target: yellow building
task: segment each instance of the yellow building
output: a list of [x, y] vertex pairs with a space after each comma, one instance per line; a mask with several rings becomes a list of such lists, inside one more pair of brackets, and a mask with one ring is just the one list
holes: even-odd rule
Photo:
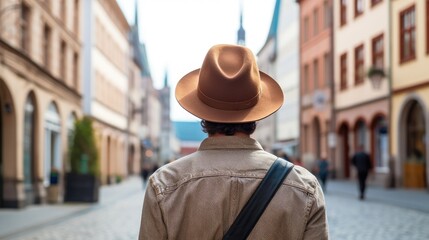
[[429, 156], [429, 139], [428, 135], [429, 121], [429, 7], [429, 0], [395, 0], [391, 2], [392, 56], [391, 60], [392, 70], [391, 74], [392, 88], [392, 108], [390, 132], [391, 132], [391, 154], [395, 161], [394, 167], [396, 180], [397, 185], [405, 187], [422, 188], [429, 188], [429, 166], [428, 162]]
[[335, 17], [334, 26], [335, 99], [336, 125], [338, 142], [337, 147], [337, 159], [335, 167], [339, 177], [350, 178], [355, 178], [355, 169], [350, 161], [354, 153], [360, 148], [364, 149], [371, 157], [373, 168], [371, 181], [379, 185], [385, 185], [388, 179], [389, 173], [388, 161], [389, 157], [388, 141], [389, 137], [388, 127], [389, 85], [387, 80], [383, 79], [378, 86], [374, 86], [367, 74], [370, 68], [375, 68], [385, 72], [390, 68], [389, 23], [389, 1], [355, 0], [357, 1], [335, 1], [334, 8]]
[[66, 159], [67, 155], [68, 137], [72, 133], [75, 119], [81, 115], [81, 83], [80, 72], [81, 52], [80, 23], [79, 18], [81, 6], [79, 0], [73, 1], [0, 0], [0, 183], [0, 207], [23, 207], [29, 204], [45, 202], [48, 188], [50, 184], [49, 176], [52, 169], [57, 168], [61, 175], [67, 170]]

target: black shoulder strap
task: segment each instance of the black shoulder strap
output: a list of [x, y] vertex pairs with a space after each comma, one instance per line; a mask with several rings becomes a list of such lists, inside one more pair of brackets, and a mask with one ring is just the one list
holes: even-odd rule
[[294, 165], [287, 161], [280, 158], [277, 158], [268, 171], [266, 175], [256, 190], [241, 211], [223, 238], [223, 240], [237, 240], [246, 239], [272, 199], [286, 177], [292, 169]]

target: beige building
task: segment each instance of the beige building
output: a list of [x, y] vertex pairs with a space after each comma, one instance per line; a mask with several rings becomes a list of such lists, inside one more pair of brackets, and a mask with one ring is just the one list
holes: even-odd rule
[[[29, 204], [45, 202], [47, 190], [50, 184], [49, 175], [53, 168], [58, 169], [62, 177], [67, 169], [67, 154], [68, 138], [73, 130], [74, 119], [81, 116], [81, 73], [80, 65], [82, 56], [81, 51], [80, 18], [81, 10], [81, 0], [71, 1], [0, 0], [0, 138], [0, 207], [23, 207]], [[61, 178], [60, 186], [64, 185]]]
[[389, 40], [389, 1], [365, 0], [357, 0], [355, 1], [338, 1], [339, 4], [334, 4], [334, 35], [335, 103], [337, 138], [337, 159], [335, 167], [339, 177], [349, 178], [354, 176], [354, 169], [351, 163], [351, 158], [355, 151], [360, 147], [370, 154], [373, 163], [375, 176], [372, 180], [382, 185], [386, 183], [389, 171], [388, 164], [388, 146], [389, 130], [388, 132], [389, 86], [387, 79], [382, 80], [380, 86], [375, 87], [367, 76], [368, 69], [373, 66], [386, 72], [390, 67]]
[[429, 63], [429, 0], [395, 0], [391, 2], [392, 56], [391, 60], [392, 68], [391, 76], [392, 84], [392, 104], [391, 125], [390, 129], [391, 135], [391, 153], [395, 162], [394, 166], [396, 183], [399, 186], [415, 188], [429, 188], [429, 130], [429, 73], [428, 69]]
[[94, 121], [94, 126], [96, 130], [100, 154], [101, 181], [103, 184], [116, 182], [127, 175], [132, 162], [138, 161], [138, 154], [129, 157], [129, 152], [140, 148], [138, 136], [129, 133], [130, 127], [133, 127], [134, 118], [129, 119], [130, 111], [130, 102], [137, 97], [132, 94], [128, 97], [130, 86], [137, 78], [133, 78], [130, 83], [130, 72], [136, 71], [132, 59], [132, 47], [129, 39], [130, 27], [118, 4], [115, 0], [96, 0], [92, 1], [83, 1], [83, 39], [84, 44], [83, 49], [83, 113], [92, 117]]

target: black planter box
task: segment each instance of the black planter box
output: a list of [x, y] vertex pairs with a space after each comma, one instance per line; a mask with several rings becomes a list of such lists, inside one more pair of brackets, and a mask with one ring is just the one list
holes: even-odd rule
[[65, 193], [64, 202], [98, 202], [99, 196], [99, 188], [100, 184], [96, 176], [85, 174], [67, 173], [65, 181]]

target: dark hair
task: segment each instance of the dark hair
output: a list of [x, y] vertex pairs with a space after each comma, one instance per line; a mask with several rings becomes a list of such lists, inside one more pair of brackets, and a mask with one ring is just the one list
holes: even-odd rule
[[211, 122], [206, 120], [202, 120], [201, 123], [202, 128], [203, 132], [210, 134], [208, 135], [217, 134], [215, 133], [223, 134], [229, 136], [233, 135], [238, 132], [244, 133], [249, 135], [253, 133], [255, 131], [256, 127], [256, 122], [236, 123], [223, 123]]

